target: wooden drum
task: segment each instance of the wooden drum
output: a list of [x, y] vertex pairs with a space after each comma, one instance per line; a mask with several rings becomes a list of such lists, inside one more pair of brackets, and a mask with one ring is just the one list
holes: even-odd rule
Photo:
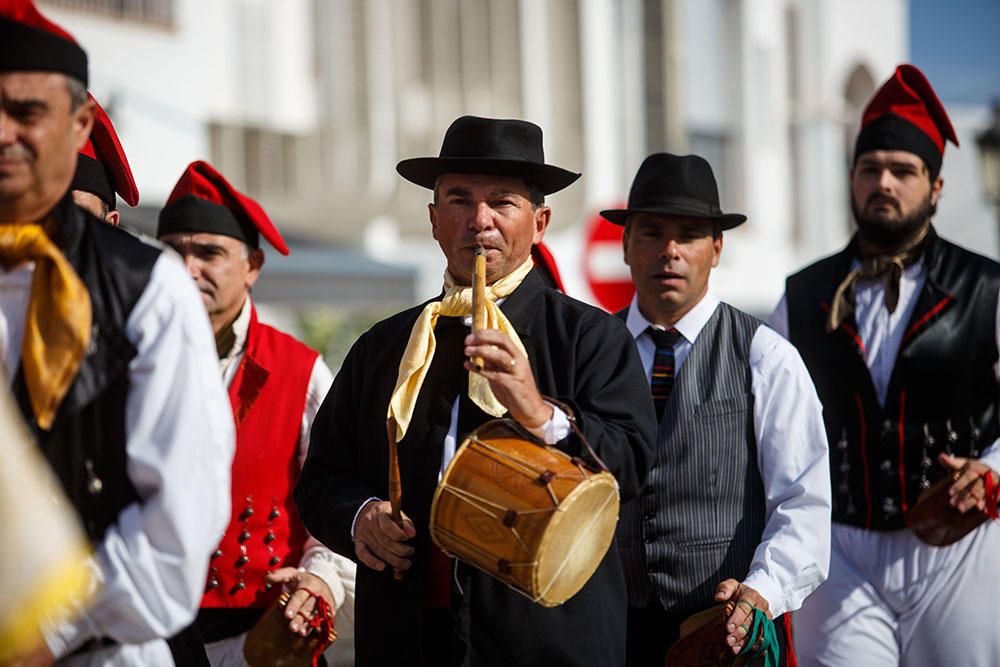
[[455, 455], [436, 490], [431, 511], [430, 533], [439, 548], [485, 571], [544, 607], [560, 605], [579, 591], [596, 570], [612, 542], [619, 513], [619, 494], [616, 479], [608, 472], [595, 473], [560, 450], [537, 444], [515, 422], [496, 420], [487, 423], [468, 436]]

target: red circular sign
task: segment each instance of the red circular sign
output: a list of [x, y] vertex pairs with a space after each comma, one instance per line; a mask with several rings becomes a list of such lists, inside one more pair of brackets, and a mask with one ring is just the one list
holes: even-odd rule
[[[616, 312], [628, 306], [634, 293], [634, 288], [628, 266], [624, 263], [622, 244], [623, 227], [609, 222], [597, 213], [588, 223], [584, 251], [582, 255], [584, 276], [593, 295], [599, 305], [610, 312]], [[625, 208], [622, 204], [605, 208]]]

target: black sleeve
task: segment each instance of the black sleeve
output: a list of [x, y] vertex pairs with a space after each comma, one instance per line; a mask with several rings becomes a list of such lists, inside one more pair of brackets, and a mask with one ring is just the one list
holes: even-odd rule
[[361, 435], [360, 424], [367, 336], [363, 336], [355, 344], [347, 356], [313, 422], [308, 453], [295, 488], [294, 497], [301, 520], [311, 534], [330, 549], [346, 557], [355, 559], [351, 528], [357, 511], [366, 500], [379, 495], [379, 490], [366, 483], [360, 473], [361, 457], [360, 445]]
[[[603, 316], [585, 329], [577, 340], [575, 395], [556, 397], [569, 405], [574, 412], [579, 426], [593, 448], [618, 480], [623, 503], [640, 493], [653, 458], [657, 426], [654, 408], [645, 375], [631, 336], [619, 319]], [[560, 446], [571, 454], [587, 458], [586, 449], [575, 434]]]

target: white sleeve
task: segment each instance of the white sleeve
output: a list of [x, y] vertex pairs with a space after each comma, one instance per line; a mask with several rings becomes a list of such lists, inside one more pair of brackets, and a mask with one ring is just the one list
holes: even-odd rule
[[751, 343], [750, 356], [758, 461], [765, 492], [765, 526], [760, 543], [755, 552], [745, 584], [755, 589], [768, 600], [773, 616], [798, 609], [805, 598], [827, 578], [829, 568], [831, 532], [831, 492], [827, 440], [821, 405], [806, 367], [794, 347], [767, 326], [760, 326]]
[[789, 336], [788, 308], [787, 303], [787, 294], [783, 294], [768, 321], [768, 325], [776, 332], [784, 338], [788, 340]]
[[[309, 534], [305, 543], [303, 556], [300, 563], [300, 567], [324, 580], [330, 588], [335, 601], [335, 625], [338, 637], [344, 638], [353, 636], [354, 613], [354, 599], [356, 567], [353, 561], [333, 552]], [[310, 377], [300, 431], [299, 446], [299, 465], [303, 466], [308, 450], [312, 423], [321, 404], [333, 383], [333, 375], [321, 357], [317, 357]]]
[[124, 508], [97, 548], [92, 561], [101, 587], [82, 615], [71, 623], [59, 623], [45, 629], [46, 643], [58, 658], [94, 636], [108, 637], [123, 645], [170, 637], [192, 622], [201, 600], [210, 555], [222, 536], [230, 515], [230, 474], [235, 445], [231, 408], [218, 372], [214, 339], [202, 301], [183, 265], [171, 253], [163, 253], [154, 265], [149, 282], [126, 322], [126, 335], [138, 352], [129, 365], [129, 388], [126, 406], [126, 439], [127, 473], [141, 500]]
[[[986, 448], [982, 453], [979, 460], [994, 471], [1000, 472], [1000, 439], [997, 439]], [[995, 321], [995, 335], [997, 350], [1000, 351], [1000, 295], [998, 295], [998, 303]], [[994, 373], [1000, 382], [1000, 361], [994, 367]]]

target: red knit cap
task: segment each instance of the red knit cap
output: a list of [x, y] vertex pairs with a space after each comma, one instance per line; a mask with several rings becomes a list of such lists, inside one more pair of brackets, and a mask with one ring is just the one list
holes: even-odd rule
[[86, 54], [69, 33], [42, 15], [31, 0], [0, 0], [0, 54], [0, 72], [19, 71], [47, 71], [64, 73], [77, 79], [86, 85], [88, 81], [88, 67]]
[[541, 275], [546, 285], [561, 292], [565, 293], [565, 289], [563, 285], [557, 264], [551, 252], [544, 243], [540, 243], [531, 247], [531, 255], [535, 263], [535, 267]]
[[259, 247], [258, 231], [280, 253], [288, 256], [289, 250], [281, 236], [261, 206], [255, 201], [237, 190], [217, 171], [208, 162], [196, 161], [189, 165], [176, 184], [159, 216], [157, 236], [180, 232], [198, 233], [202, 232], [226, 235], [243, 241], [253, 248]]
[[909, 64], [898, 65], [894, 74], [877, 92], [864, 110], [855, 152], [855, 160], [863, 153], [874, 150], [904, 150], [914, 153], [924, 159], [933, 174], [939, 172], [947, 140], [958, 146], [959, 142], [947, 113], [928, 80], [920, 70]]
[[130, 206], [136, 206], [139, 201], [139, 193], [123, 148], [110, 118], [92, 95], [89, 96], [95, 105], [95, 122], [91, 134], [79, 155], [76, 172], [71, 189], [89, 192], [99, 197], [111, 207], [115, 208], [115, 191]]

